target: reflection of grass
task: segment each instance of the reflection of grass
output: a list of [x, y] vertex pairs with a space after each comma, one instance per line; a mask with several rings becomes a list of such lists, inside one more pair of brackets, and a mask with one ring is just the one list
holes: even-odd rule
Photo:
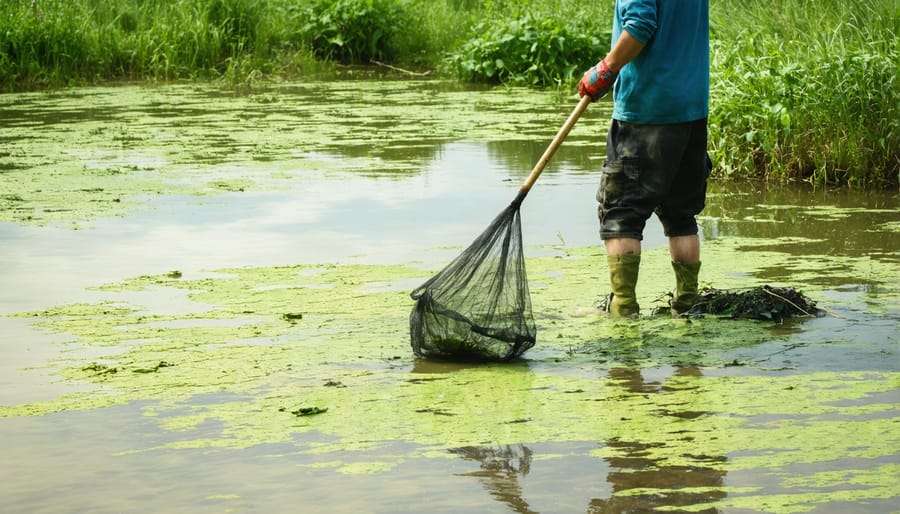
[[[468, 141], [491, 141], [508, 136], [502, 130], [513, 120], [531, 129], [517, 134], [517, 138], [545, 145], [573, 102], [538, 91], [471, 91], [452, 83], [431, 80], [416, 82], [355, 81], [351, 89], [339, 82], [273, 86], [262, 98], [224, 95], [219, 88], [207, 86], [128, 87], [87, 89], [75, 93], [3, 95], [0, 100], [6, 122], [15, 126], [0, 155], [0, 220], [39, 225], [60, 222], [90, 223], [93, 219], [125, 215], [162, 196], [181, 195], [201, 196], [307, 187], [300, 178], [330, 176], [355, 180], [362, 176], [405, 180], [426, 170], [444, 144], [464, 138]], [[580, 142], [573, 136], [566, 146], [576, 149]], [[504, 148], [511, 157], [518, 148]], [[33, 118], [47, 120], [41, 124], [32, 123]]]

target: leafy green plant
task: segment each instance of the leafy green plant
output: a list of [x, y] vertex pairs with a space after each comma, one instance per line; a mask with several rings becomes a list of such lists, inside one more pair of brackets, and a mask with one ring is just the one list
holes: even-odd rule
[[773, 4], [765, 0], [748, 0], [736, 8], [729, 2], [716, 2], [725, 9], [713, 11], [710, 147], [721, 174], [754, 175], [777, 180], [807, 180], [817, 183], [851, 184], [858, 186], [897, 187], [900, 170], [900, 104], [897, 100], [898, 25], [890, 0], [878, 0], [865, 4], [830, 1], [815, 4], [802, 0]]
[[481, 22], [474, 29], [475, 36], [450, 55], [449, 59], [460, 80], [538, 86], [558, 85], [569, 82], [572, 77], [594, 64], [609, 47], [609, 36], [602, 40], [594, 34], [574, 30], [557, 18], [537, 17], [530, 13], [515, 19], [498, 22]]
[[409, 24], [402, 3], [390, 0], [314, 0], [306, 13], [308, 20], [301, 32], [307, 39], [312, 49], [319, 57], [344, 63], [367, 63], [373, 59], [390, 59], [394, 57], [393, 37], [396, 31]]

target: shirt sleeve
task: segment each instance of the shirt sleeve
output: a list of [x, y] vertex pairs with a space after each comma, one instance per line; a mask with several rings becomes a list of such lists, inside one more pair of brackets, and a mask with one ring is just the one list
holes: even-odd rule
[[619, 8], [619, 14], [623, 29], [627, 31], [633, 38], [643, 44], [647, 44], [656, 32], [657, 26], [657, 15], [656, 0], [621, 0], [618, 2]]

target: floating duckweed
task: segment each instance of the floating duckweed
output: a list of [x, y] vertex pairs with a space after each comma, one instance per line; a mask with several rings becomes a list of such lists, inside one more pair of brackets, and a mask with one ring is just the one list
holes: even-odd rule
[[[267, 444], [294, 444], [310, 455], [374, 451], [395, 440], [411, 443], [410, 450], [393, 452], [393, 459], [333, 464], [340, 473], [380, 473], [412, 457], [449, 458], [448, 449], [492, 444], [599, 441], [592, 457], [622, 463], [639, 453], [641, 462], [659, 469], [694, 469], [720, 481], [696, 490], [697, 502], [681, 511], [728, 508], [799, 511], [834, 499], [837, 475], [816, 473], [823, 466], [839, 466], [858, 488], [840, 494], [849, 501], [896, 497], [900, 491], [881, 477], [900, 443], [895, 423], [896, 402], [884, 401], [900, 389], [900, 374], [885, 364], [884, 353], [894, 351], [893, 332], [871, 332], [865, 346], [833, 329], [842, 319], [830, 316], [809, 319], [782, 331], [783, 324], [743, 320], [644, 318], [637, 321], [611, 319], [588, 309], [602, 287], [602, 254], [597, 248], [566, 248], [564, 257], [553, 254], [527, 260], [529, 273], [542, 279], [532, 292], [538, 324], [538, 344], [524, 359], [504, 364], [476, 366], [415, 360], [409, 346], [407, 318], [412, 306], [406, 291], [382, 284], [428, 278], [433, 271], [405, 265], [328, 265], [225, 269], [214, 277], [172, 280], [165, 275], [140, 277], [102, 288], [107, 291], [177, 289], [212, 308], [202, 314], [156, 315], [138, 306], [82, 303], [23, 314], [50, 331], [72, 334], [79, 345], [121, 349], [101, 362], [68, 358], [51, 364], [65, 380], [95, 383], [98, 389], [33, 404], [0, 407], [0, 416], [30, 416], [65, 410], [100, 408], [140, 400], [144, 415], [179, 438], [141, 451], [195, 448], [246, 448]], [[783, 265], [792, 258], [776, 251], [752, 251], [753, 240], [709, 241], [704, 250], [708, 262], [728, 265], [704, 267], [704, 278], [727, 287], [756, 287], [758, 269]], [[645, 252], [640, 301], [649, 303], [671, 280], [667, 254], [656, 250]], [[853, 308], [879, 312], [897, 303], [899, 291], [888, 285], [898, 269], [882, 268], [884, 289]], [[726, 487], [720, 479], [730, 473], [752, 473], [778, 484], [782, 490]], [[819, 274], [867, 266], [860, 260], [822, 256]], [[819, 302], [828, 302], [820, 286], [800, 281], [796, 284]], [[666, 495], [674, 492], [663, 487], [621, 493]]]

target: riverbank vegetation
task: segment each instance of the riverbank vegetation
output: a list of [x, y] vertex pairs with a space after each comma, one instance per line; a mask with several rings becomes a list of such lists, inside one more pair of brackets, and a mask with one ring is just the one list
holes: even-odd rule
[[[110, 81], [220, 80], [235, 86], [263, 80], [330, 78], [364, 66], [454, 80], [558, 89], [571, 94], [582, 72], [602, 56], [610, 45], [611, 3], [537, 0], [526, 5], [510, 0], [144, 0], [7, 0], [0, 14], [0, 91], [7, 92], [94, 84]], [[710, 148], [718, 175], [763, 177], [772, 180], [800, 180], [857, 187], [898, 187], [900, 168], [900, 103], [896, 92], [900, 11], [893, 0], [854, 2], [847, 0], [711, 0], [712, 81], [711, 85]]]

